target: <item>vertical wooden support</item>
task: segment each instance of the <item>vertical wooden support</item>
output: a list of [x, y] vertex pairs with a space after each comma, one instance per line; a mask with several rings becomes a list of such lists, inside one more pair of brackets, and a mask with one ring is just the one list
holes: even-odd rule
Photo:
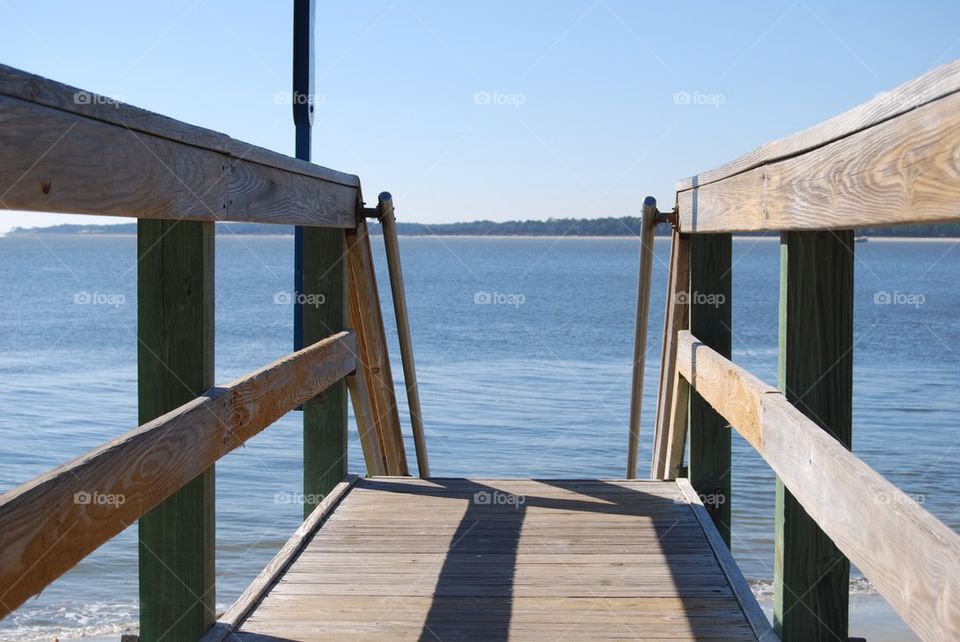
[[[784, 232], [781, 237], [781, 262], [779, 384], [788, 400], [807, 416], [849, 448], [851, 443], [852, 409], [853, 291], [853, 231], [824, 232]], [[778, 480], [776, 502], [774, 626], [785, 642], [848, 639], [849, 562]], [[832, 480], [824, 479], [822, 483], [828, 487]], [[837, 519], [855, 519], [847, 514]]]
[[641, 219], [641, 229], [638, 286], [633, 364], [626, 479], [636, 479], [638, 470], [638, 459], [646, 351], [649, 314], [649, 305], [652, 277], [652, 265], [654, 249], [654, 239], [657, 216], [657, 203], [653, 197], [647, 196], [644, 201]]
[[687, 436], [690, 389], [689, 383], [675, 370], [669, 422], [667, 434], [667, 449], [665, 469], [665, 479], [676, 479], [681, 476], [686, 436]]
[[[690, 241], [690, 332], [703, 343], [729, 359], [731, 355], [732, 300], [732, 235], [724, 234], [693, 234]], [[690, 396], [689, 421], [689, 441], [690, 445], [688, 473], [691, 484], [699, 494], [715, 497], [718, 501], [707, 503], [707, 510], [727, 546], [730, 547], [731, 501], [731, 431], [726, 421], [693, 390]]]
[[372, 420], [377, 432], [388, 475], [409, 475], [408, 470], [386, 340], [382, 314], [366, 220], [360, 217], [356, 229], [346, 231], [348, 266], [348, 300], [349, 326], [356, 334], [358, 357], [358, 376], [363, 376], [370, 401]]
[[689, 235], [673, 232], [666, 301], [658, 400], [656, 411], [656, 421], [650, 475], [651, 479], [666, 479], [666, 475], [670, 423], [676, 368], [677, 332], [681, 329], [686, 329], [688, 316], [688, 301]]
[[387, 469], [373, 417], [373, 409], [370, 397], [366, 387], [366, 381], [361, 372], [346, 376], [348, 392], [352, 403], [367, 474], [373, 476], [387, 475]]
[[399, 250], [399, 242], [392, 198], [390, 192], [382, 192], [378, 198], [378, 208], [382, 229], [392, 293], [404, 379], [411, 419], [411, 427], [413, 435], [419, 476], [423, 478], [430, 477], [430, 473], [412, 343]]
[[[195, 398], [214, 384], [214, 223], [141, 219], [138, 223], [138, 393], [139, 421], [141, 425]], [[199, 639], [215, 621], [215, 478], [213, 465], [138, 521], [139, 553], [140, 639], [144, 641]]]
[[[305, 227], [302, 232], [304, 244], [303, 262], [302, 323], [304, 346], [310, 345], [346, 328], [346, 248], [343, 231], [336, 229]], [[332, 385], [319, 396], [303, 405], [304, 451], [303, 482], [305, 519], [322, 500], [347, 475], [347, 394], [345, 381], [341, 380]]]

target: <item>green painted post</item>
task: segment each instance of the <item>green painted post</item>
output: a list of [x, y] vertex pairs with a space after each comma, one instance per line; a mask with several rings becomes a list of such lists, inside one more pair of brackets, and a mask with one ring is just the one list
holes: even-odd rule
[[[689, 301], [691, 333], [707, 345], [729, 359], [731, 351], [732, 303], [732, 234], [693, 234], [690, 238], [690, 274]], [[691, 390], [689, 412], [689, 477], [691, 485], [702, 495], [715, 500], [705, 502], [709, 513], [726, 544], [730, 547], [731, 501], [731, 430], [725, 420], [706, 402], [695, 391]]]
[[[347, 327], [346, 284], [346, 244], [343, 230], [312, 227], [304, 227], [303, 232], [304, 245], [303, 264], [303, 301], [302, 312], [304, 345], [308, 346]], [[347, 473], [347, 396], [345, 380], [340, 380], [314, 399], [304, 404], [303, 410], [304, 440], [304, 517], [310, 514], [317, 504]]]
[[[781, 280], [779, 326], [779, 385], [789, 401], [810, 418], [848, 447], [851, 443], [852, 423], [853, 271], [853, 231], [786, 232], [781, 235]], [[778, 480], [776, 491], [775, 578], [774, 626], [785, 642], [848, 639], [849, 562]]]
[[[138, 381], [139, 421], [141, 425], [195, 398], [214, 384], [214, 226], [212, 222], [140, 220], [138, 224]], [[199, 639], [215, 621], [215, 553], [214, 466], [211, 467], [139, 520], [140, 641]]]

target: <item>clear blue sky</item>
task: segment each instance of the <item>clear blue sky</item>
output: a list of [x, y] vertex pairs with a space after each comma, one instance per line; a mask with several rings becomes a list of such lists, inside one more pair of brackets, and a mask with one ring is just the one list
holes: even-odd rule
[[[393, 192], [401, 219], [425, 222], [637, 214], [639, 201], [650, 192], [669, 205], [676, 180], [740, 155], [762, 143], [816, 123], [960, 55], [960, 2], [643, 2], [624, 0], [494, 0], [476, 1], [378, 0], [339, 2], [317, 0], [317, 91], [321, 96], [314, 132], [314, 162], [361, 175], [368, 199], [385, 188]], [[291, 1], [165, 0], [161, 2], [0, 0], [0, 62], [110, 96], [285, 153], [293, 153], [291, 108], [274, 97], [290, 90]], [[2, 212], [0, 232], [17, 225], [87, 221], [91, 218]], [[476, 92], [489, 92], [492, 104], [476, 104]], [[689, 92], [692, 104], [676, 104], [676, 92]]]

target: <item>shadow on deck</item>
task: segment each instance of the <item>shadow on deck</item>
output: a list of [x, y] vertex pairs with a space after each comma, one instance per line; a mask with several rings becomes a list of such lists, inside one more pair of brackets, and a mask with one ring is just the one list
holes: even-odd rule
[[755, 639], [766, 635], [767, 621], [757, 622], [757, 604], [726, 573], [702, 521], [676, 482], [529, 480], [495, 480], [377, 478], [358, 481], [325, 522], [254, 600], [244, 620], [222, 639], [250, 641], [368, 639], [472, 640], [477, 639]]

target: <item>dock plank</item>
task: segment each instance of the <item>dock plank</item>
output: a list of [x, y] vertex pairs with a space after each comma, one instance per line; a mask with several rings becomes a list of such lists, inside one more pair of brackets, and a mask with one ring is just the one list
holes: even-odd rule
[[398, 477], [358, 480], [320, 527], [250, 607], [243, 621], [218, 625], [205, 640], [251, 641], [327, 640], [480, 639], [552, 640], [561, 639], [702, 640], [776, 639], [750, 624], [751, 596], [737, 595], [744, 587], [732, 585], [705, 530], [714, 527], [700, 518], [680, 487], [673, 481], [411, 479]]

